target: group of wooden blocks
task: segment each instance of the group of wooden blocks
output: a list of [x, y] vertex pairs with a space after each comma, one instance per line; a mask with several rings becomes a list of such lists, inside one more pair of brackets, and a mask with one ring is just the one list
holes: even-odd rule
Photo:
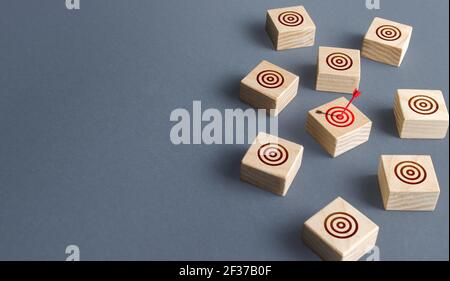
[[[361, 73], [361, 56], [390, 65], [400, 66], [408, 49], [413, 30], [411, 26], [380, 18], [375, 18], [369, 28], [363, 40], [362, 50], [320, 46], [318, 52], [316, 90], [320, 91], [352, 94], [355, 88], [359, 88]], [[297, 94], [299, 80], [298, 76], [268, 62], [264, 60], [241, 81], [241, 99], [253, 106], [266, 109], [274, 116], [278, 115]], [[303, 6], [298, 6], [268, 10], [266, 18], [266, 29], [273, 43], [276, 50], [283, 50], [304, 47], [313, 46], [315, 42], [316, 25], [306, 10]]]
[[[320, 47], [318, 52], [316, 90], [321, 91], [341, 93], [352, 93], [359, 87], [361, 72], [360, 56], [398, 67], [403, 61], [411, 39], [412, 27], [375, 17], [363, 41], [362, 51], [342, 48]], [[305, 243], [309, 246], [324, 260], [357, 260], [375, 245], [379, 229], [377, 225], [343, 199], [339, 197], [305, 222], [302, 236]], [[427, 155], [381, 155], [379, 162], [378, 177], [382, 200], [385, 210], [432, 211], [436, 208], [440, 190], [431, 157]], [[241, 180], [284, 197], [301, 166], [304, 147], [293, 142], [260, 132], [241, 161]], [[372, 121], [345, 98], [342, 97], [308, 111], [305, 129], [332, 157], [336, 157], [368, 141], [372, 126]], [[435, 90], [406, 90], [400, 89], [395, 96], [394, 105], [394, 113], [400, 138], [416, 138], [431, 139], [446, 138], [449, 124], [449, 115], [442, 92]], [[257, 108], [264, 109], [272, 116], [277, 116], [297, 94], [301, 77], [266, 61], [263, 61], [241, 81], [240, 98], [245, 102]], [[277, 50], [313, 46], [315, 41], [316, 26], [303, 6], [298, 6], [271, 10], [267, 12], [266, 29]]]
[[[376, 244], [379, 227], [355, 208], [340, 197], [335, 200], [305, 222], [302, 235], [304, 242], [324, 260], [358, 260]], [[380, 191], [385, 210], [420, 211], [433, 211], [436, 206], [440, 192], [439, 184], [430, 155], [381, 155], [379, 162], [378, 177]], [[304, 147], [293, 142], [260, 132], [246, 153], [241, 163], [241, 180], [281, 196], [285, 196], [301, 166]]]

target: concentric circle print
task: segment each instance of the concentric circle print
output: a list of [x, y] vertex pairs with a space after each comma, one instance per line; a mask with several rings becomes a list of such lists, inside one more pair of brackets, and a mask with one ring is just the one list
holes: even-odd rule
[[289, 156], [288, 152], [286, 148], [280, 144], [274, 143], [268, 143], [266, 144], [261, 146], [258, 151], [258, 156], [259, 158], [264, 164], [272, 166], [278, 166], [283, 164], [287, 161]]
[[401, 33], [400, 29], [392, 25], [382, 25], [376, 29], [376, 35], [381, 39], [387, 41], [393, 41], [397, 40], [401, 37], [402, 33]]
[[346, 54], [342, 53], [332, 53], [326, 58], [326, 62], [328, 66], [335, 70], [342, 71], [344, 71], [350, 69], [353, 65], [353, 61], [351, 57]]
[[419, 114], [424, 115], [429, 115], [433, 114], [439, 110], [439, 106], [438, 102], [434, 99], [428, 96], [424, 95], [418, 95], [411, 97], [408, 102], [410, 109]]
[[394, 171], [397, 178], [401, 181], [407, 184], [412, 185], [416, 185], [421, 183], [425, 181], [427, 177], [427, 173], [423, 166], [416, 162], [412, 161], [402, 161], [396, 165]]
[[302, 24], [304, 20], [303, 16], [297, 12], [291, 11], [287, 11], [282, 13], [278, 16], [278, 21], [282, 24], [286, 26], [291, 27], [298, 26]]
[[342, 239], [346, 239], [354, 236], [357, 232], [359, 227], [356, 219], [351, 215], [345, 212], [336, 212], [331, 214], [325, 219], [324, 223], [324, 227], [327, 232], [332, 236], [336, 238]]
[[266, 88], [277, 88], [281, 86], [284, 82], [284, 78], [282, 74], [276, 71], [272, 70], [267, 70], [260, 72], [257, 76], [257, 82], [262, 86]]

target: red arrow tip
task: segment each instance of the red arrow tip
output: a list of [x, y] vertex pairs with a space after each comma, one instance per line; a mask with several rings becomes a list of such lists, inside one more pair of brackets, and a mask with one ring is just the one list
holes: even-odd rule
[[353, 92], [353, 97], [355, 97], [355, 98], [360, 96], [361, 94], [361, 92], [357, 89], [356, 88]]

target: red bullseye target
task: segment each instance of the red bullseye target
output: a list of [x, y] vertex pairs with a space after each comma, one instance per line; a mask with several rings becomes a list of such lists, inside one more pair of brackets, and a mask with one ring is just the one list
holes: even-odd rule
[[348, 109], [345, 109], [345, 107], [336, 106], [328, 109], [326, 113], [325, 112], [325, 117], [329, 124], [330, 124], [337, 127], [346, 127], [350, 126], [354, 123], [355, 119], [353, 112]]

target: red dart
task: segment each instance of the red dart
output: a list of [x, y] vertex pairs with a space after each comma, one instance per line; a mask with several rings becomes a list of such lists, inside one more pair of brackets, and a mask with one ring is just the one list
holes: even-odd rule
[[353, 102], [355, 98], [359, 97], [361, 94], [361, 92], [357, 89], [356, 88], [353, 92], [353, 95], [351, 99], [345, 107], [343, 111], [342, 111], [340, 115], [344, 114], [344, 113], [348, 108], [352, 102]]

